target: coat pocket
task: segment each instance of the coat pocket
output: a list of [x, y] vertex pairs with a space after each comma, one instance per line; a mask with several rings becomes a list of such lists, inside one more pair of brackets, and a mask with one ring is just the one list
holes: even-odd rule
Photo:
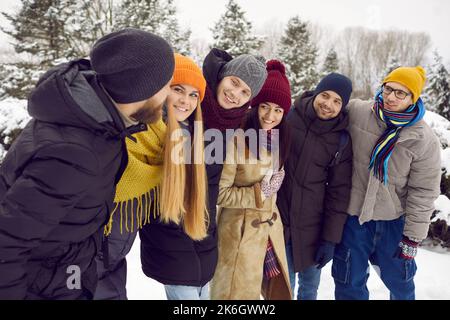
[[341, 244], [342, 245], [338, 245], [334, 254], [332, 266], [332, 275], [335, 280], [341, 283], [345, 284], [349, 283], [350, 272], [350, 268], [351, 254], [349, 249]]

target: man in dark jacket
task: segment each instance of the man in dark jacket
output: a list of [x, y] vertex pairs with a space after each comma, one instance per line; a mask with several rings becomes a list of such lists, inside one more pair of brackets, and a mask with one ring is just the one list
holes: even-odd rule
[[82, 59], [55, 67], [42, 76], [30, 96], [28, 108], [32, 118], [6, 156], [0, 169], [0, 299], [91, 299], [95, 290], [97, 279], [95, 257], [100, 248], [103, 228], [112, 206], [116, 183], [119, 179], [127, 163], [127, 156], [124, 139], [133, 133], [147, 129], [143, 122], [154, 121], [160, 117], [162, 105], [169, 91], [169, 85], [174, 69], [173, 51], [165, 40], [150, 33], [134, 29], [124, 29], [101, 38], [94, 46], [90, 55], [91, 61]]
[[286, 176], [279, 192], [277, 203], [284, 224], [286, 247], [291, 286], [294, 293], [296, 272], [298, 275], [298, 286], [297, 299], [306, 300], [316, 300], [321, 269], [332, 259], [335, 245], [340, 242], [343, 228], [347, 216], [346, 212], [351, 188], [352, 162], [352, 150], [350, 138], [346, 130], [348, 123], [348, 117], [344, 109], [348, 102], [352, 91], [351, 81], [345, 76], [335, 73], [331, 73], [322, 79], [314, 91], [305, 93], [295, 101], [288, 117], [292, 130], [292, 147], [285, 166]]

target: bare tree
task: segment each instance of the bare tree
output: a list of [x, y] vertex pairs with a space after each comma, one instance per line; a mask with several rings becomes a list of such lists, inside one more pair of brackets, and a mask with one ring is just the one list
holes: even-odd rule
[[354, 87], [353, 97], [367, 98], [371, 97], [375, 88], [380, 84], [380, 76], [389, 66], [394, 59], [401, 65], [412, 66], [423, 64], [431, 41], [429, 35], [425, 33], [413, 33], [405, 31], [393, 30], [385, 30], [379, 31], [366, 29], [361, 27], [355, 28], [348, 28], [342, 31], [338, 37], [336, 43], [336, 50], [340, 58], [340, 70], [352, 79]]

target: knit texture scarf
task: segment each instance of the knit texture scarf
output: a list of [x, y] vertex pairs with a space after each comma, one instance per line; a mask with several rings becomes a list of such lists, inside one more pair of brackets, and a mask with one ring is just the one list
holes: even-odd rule
[[[136, 142], [126, 138], [126, 143], [128, 154], [128, 164], [119, 182], [116, 187], [116, 192], [114, 202], [114, 209], [111, 214], [109, 222], [105, 227], [105, 235], [109, 235], [112, 231], [112, 225], [114, 219], [120, 220], [120, 231], [122, 235], [124, 229], [128, 232], [133, 232], [144, 225], [150, 222], [150, 211], [152, 200], [159, 204], [160, 184], [162, 178], [163, 156], [163, 149], [166, 130], [166, 126], [162, 119], [148, 126], [148, 130], [132, 135], [136, 138]], [[154, 204], [153, 209], [153, 216], [156, 218], [158, 206]]]
[[425, 109], [421, 98], [418, 99], [416, 103], [410, 106], [403, 112], [395, 112], [384, 109], [384, 104], [382, 96], [382, 92], [380, 89], [375, 96], [375, 102], [373, 108], [373, 110], [376, 116], [387, 125], [387, 128], [377, 141], [372, 151], [370, 159], [369, 170], [373, 168], [374, 176], [386, 185], [388, 182], [388, 161], [393, 151], [402, 129], [413, 125], [422, 119], [425, 113]]
[[222, 108], [217, 101], [216, 97], [208, 85], [207, 85], [204, 99], [201, 104], [202, 106], [203, 118], [205, 125], [208, 129], [214, 128], [223, 131], [227, 129], [235, 129], [239, 128], [242, 121], [248, 109], [248, 103], [239, 108], [227, 109]]

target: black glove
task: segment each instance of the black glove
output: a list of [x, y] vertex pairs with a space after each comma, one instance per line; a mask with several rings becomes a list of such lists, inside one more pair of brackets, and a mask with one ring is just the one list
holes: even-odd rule
[[324, 240], [323, 240], [320, 245], [316, 253], [315, 260], [316, 263], [318, 264], [317, 267], [319, 269], [323, 268], [329, 261], [331, 261], [334, 255], [335, 244], [331, 242]]

